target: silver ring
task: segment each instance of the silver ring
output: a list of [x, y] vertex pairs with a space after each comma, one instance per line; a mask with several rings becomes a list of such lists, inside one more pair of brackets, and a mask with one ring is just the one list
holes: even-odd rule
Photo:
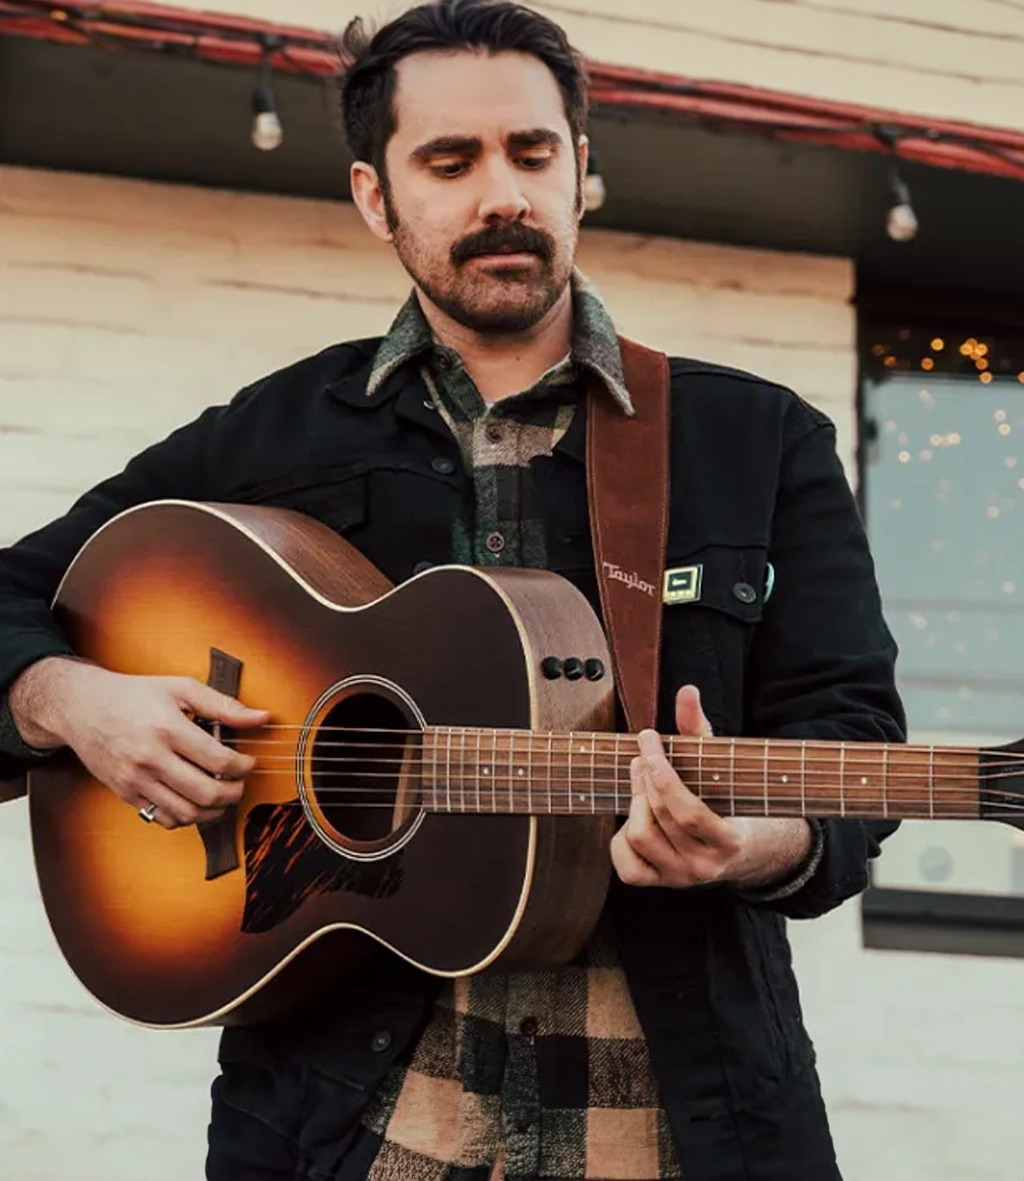
[[148, 803], [145, 807], [139, 808], [138, 813], [139, 817], [148, 824], [154, 821], [157, 808], [157, 804]]

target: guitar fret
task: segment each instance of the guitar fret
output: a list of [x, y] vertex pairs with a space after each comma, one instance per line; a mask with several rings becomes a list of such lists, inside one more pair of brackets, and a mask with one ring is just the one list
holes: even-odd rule
[[887, 745], [882, 750], [883, 761], [882, 766], [882, 786], [883, 814], [886, 819], [889, 814], [888, 795], [889, 774], [888, 767], [888, 761], [889, 749]]
[[704, 759], [704, 738], [700, 736], [697, 740], [697, 764], [698, 762], [697, 773], [698, 795], [700, 797], [704, 779], [703, 757]]
[[764, 800], [764, 815], [767, 817], [769, 813], [769, 748], [766, 743], [763, 750], [764, 772], [764, 784], [763, 788]]
[[801, 759], [800, 770], [801, 798], [801, 812], [805, 817], [807, 813], [806, 796], [806, 740], [801, 740], [800, 747], [800, 755]]
[[446, 772], [445, 776], [446, 790], [446, 807], [448, 812], [452, 813], [451, 790], [451, 727], [447, 728], [447, 739], [445, 745], [445, 758]]
[[[633, 756], [631, 751], [635, 749], [635, 740], [631, 737], [617, 736], [615, 753], [613, 793], [614, 797], [614, 809], [617, 814], [620, 808], [620, 791], [623, 778], [623, 763], [625, 759], [626, 776]], [[629, 749], [624, 753], [621, 746], [623, 741], [627, 742]]]
[[496, 814], [498, 811], [497, 788], [497, 730], [491, 730], [492, 750], [492, 759], [489, 773], [491, 781], [492, 797], [492, 811]]
[[532, 742], [528, 738], [527, 743], [527, 812], [533, 814], [532, 789]]
[[478, 812], [483, 812], [482, 801], [482, 786], [481, 782], [482, 772], [481, 762], [482, 762], [481, 754], [482, 740], [481, 732], [478, 728], [476, 731], [476, 778], [477, 800], [477, 808]]
[[591, 736], [590, 748], [591, 760], [591, 811], [596, 814], [596, 801], [597, 787], [596, 772], [597, 768], [596, 763], [596, 749], [597, 745], [595, 737]]
[[928, 747], [928, 754], [929, 761], [928, 770], [929, 817], [934, 820], [934, 785], [935, 781], [934, 776], [934, 747]]
[[736, 740], [734, 736], [730, 741], [730, 767], [729, 780], [730, 802], [731, 815], [736, 816], [736, 795], [735, 791], [736, 783], [736, 767], [735, 763], [736, 755]]
[[846, 748], [845, 743], [841, 743], [839, 750], [840, 759], [839, 770], [840, 810], [841, 817], [845, 817], [846, 813], [845, 796], [845, 762]]
[[515, 812], [514, 801], [515, 757], [515, 732], [510, 730], [509, 735], [508, 760], [508, 770], [507, 774], [508, 782], [508, 809], [509, 813]]
[[429, 759], [432, 766], [432, 773], [430, 779], [431, 798], [430, 805], [435, 811], [437, 807], [436, 776], [436, 728], [427, 732], [430, 743], [427, 753], [424, 757], [424, 767]]
[[554, 738], [553, 734], [549, 731], [548, 738], [548, 750], [547, 754], [548, 758], [547, 770], [548, 778], [548, 809], [550, 814], [554, 810], [553, 791], [553, 774], [554, 752], [553, 746]]

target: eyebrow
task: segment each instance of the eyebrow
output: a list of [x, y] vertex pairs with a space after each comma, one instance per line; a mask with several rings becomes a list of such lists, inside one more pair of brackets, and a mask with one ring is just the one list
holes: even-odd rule
[[478, 137], [451, 135], [445, 135], [436, 137], [415, 148], [411, 154], [413, 159], [421, 163], [426, 163], [439, 156], [452, 155], [478, 156], [482, 150], [482, 142]]
[[508, 145], [513, 148], [520, 149], [541, 146], [560, 147], [563, 141], [561, 135], [553, 129], [547, 128], [535, 128], [529, 130], [514, 132], [508, 136]]
[[[439, 156], [456, 155], [475, 157], [479, 156], [484, 148], [480, 137], [453, 135], [443, 135], [434, 138], [416, 147], [411, 153], [412, 159], [420, 163], [427, 163]], [[541, 146], [559, 147], [563, 143], [562, 138], [557, 131], [547, 128], [535, 128], [513, 132], [507, 138], [508, 147], [517, 150]]]

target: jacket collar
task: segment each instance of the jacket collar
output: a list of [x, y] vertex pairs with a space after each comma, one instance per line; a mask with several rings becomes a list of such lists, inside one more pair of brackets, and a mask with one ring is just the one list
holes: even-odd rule
[[394, 401], [397, 416], [450, 440], [454, 441], [446, 424], [434, 406], [418, 366], [399, 366], [371, 393], [367, 391], [375, 353], [372, 349], [354, 369], [328, 386], [329, 393], [350, 408], [360, 411], [370, 411]]

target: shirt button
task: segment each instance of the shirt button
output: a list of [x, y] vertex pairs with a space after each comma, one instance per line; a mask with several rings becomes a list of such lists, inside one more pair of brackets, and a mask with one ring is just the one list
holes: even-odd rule
[[492, 532], [487, 537], [485, 543], [487, 549], [493, 554], [500, 554], [505, 547], [506, 543], [504, 536], [499, 532]]
[[733, 595], [741, 602], [745, 604], [750, 604], [756, 601], [756, 591], [749, 583], [743, 582], [737, 582], [732, 589]]
[[487, 425], [485, 432], [488, 441], [495, 444], [501, 442], [503, 435], [502, 429], [497, 423], [492, 423]]
[[386, 1030], [379, 1030], [373, 1036], [371, 1042], [371, 1048], [373, 1052], [381, 1053], [387, 1050], [392, 1044], [392, 1035], [390, 1031]]
[[413, 568], [412, 574], [416, 575], [421, 574], [428, 570], [433, 568], [434, 563], [425, 560], [417, 563]]
[[537, 1034], [539, 1026], [537, 1019], [531, 1015], [522, 1019], [519, 1028], [522, 1035], [532, 1038]]
[[434, 471], [443, 475], [450, 475], [454, 470], [454, 463], [449, 459], [442, 457], [435, 457], [431, 462], [431, 466]]

